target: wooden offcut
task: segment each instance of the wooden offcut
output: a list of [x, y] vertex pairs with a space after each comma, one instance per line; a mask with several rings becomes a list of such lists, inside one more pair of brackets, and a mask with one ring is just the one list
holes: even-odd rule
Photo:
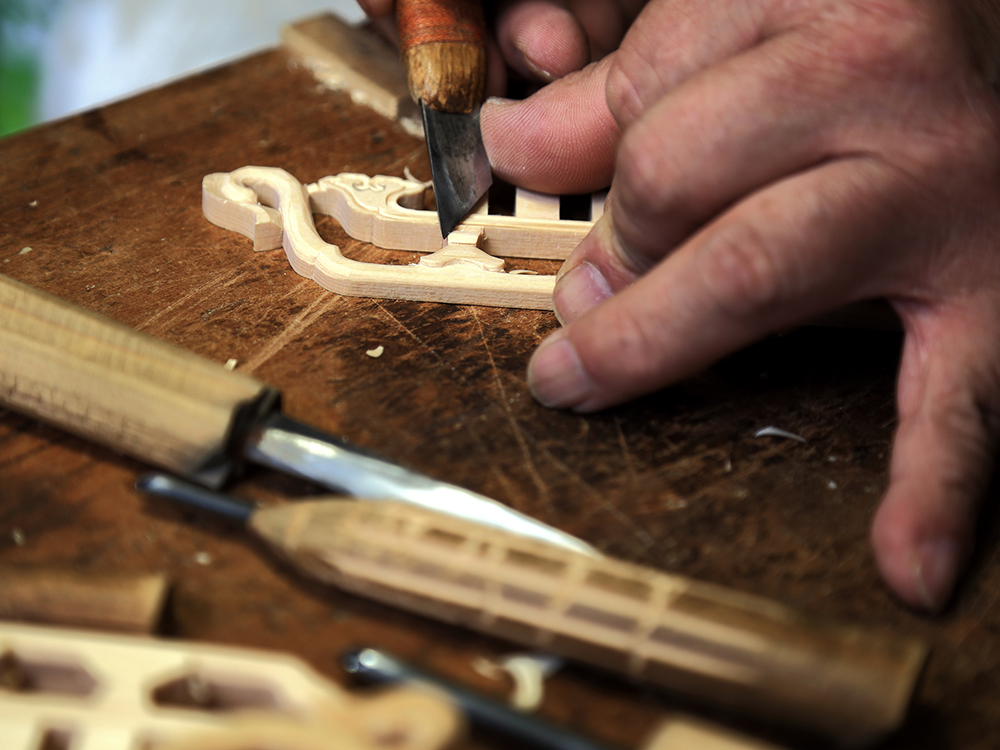
[[9, 620], [114, 630], [124, 632], [149, 633], [155, 630], [161, 618], [169, 585], [165, 575], [154, 573], [80, 571], [65, 567], [0, 565], [0, 620]]

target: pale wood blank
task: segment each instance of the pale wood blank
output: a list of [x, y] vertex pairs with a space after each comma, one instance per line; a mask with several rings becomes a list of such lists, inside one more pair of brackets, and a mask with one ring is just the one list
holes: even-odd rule
[[[232, 172], [207, 175], [203, 181], [203, 213], [212, 223], [251, 238], [258, 252], [283, 247], [294, 270], [331, 291], [346, 295], [551, 310], [555, 276], [506, 271], [505, 258], [564, 260], [593, 226], [593, 222], [553, 219], [552, 197], [521, 192], [517, 203], [525, 213], [544, 213], [544, 218], [492, 215], [481, 205], [442, 243], [437, 214], [421, 208], [429, 184], [412, 179], [344, 173], [305, 186], [282, 169], [248, 166]], [[434, 253], [409, 266], [368, 263], [347, 259], [336, 245], [324, 242], [315, 229], [312, 213], [334, 216], [350, 237], [386, 249]]]
[[331, 90], [347, 92], [355, 104], [368, 107], [387, 118], [398, 121], [405, 130], [414, 136], [422, 136], [422, 124], [419, 108], [411, 98], [404, 69], [400, 60], [398, 51], [372, 30], [350, 26], [332, 14], [323, 14], [282, 27], [281, 34], [282, 42], [296, 62], [308, 68], [319, 82]]

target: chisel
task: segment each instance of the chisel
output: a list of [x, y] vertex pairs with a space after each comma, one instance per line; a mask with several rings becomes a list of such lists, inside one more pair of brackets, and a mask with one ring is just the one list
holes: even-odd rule
[[213, 488], [218, 487], [249, 461], [306, 478], [333, 490], [366, 498], [402, 500], [576, 549], [593, 551], [586, 543], [489, 498], [451, 484], [427, 477], [376, 457], [280, 413], [279, 391], [254, 379], [0, 275], [0, 403], [123, 453]]
[[819, 731], [850, 745], [874, 740], [902, 722], [927, 651], [919, 640], [811, 618], [776, 602], [602, 556], [587, 555], [404, 503], [319, 499], [256, 509], [231, 498], [161, 475], [141, 477], [138, 488], [238, 519], [303, 574], [358, 595], [600, 667], [748, 713]]
[[481, 198], [492, 182], [491, 170], [482, 140], [479, 119], [479, 107], [483, 97], [486, 75], [486, 33], [481, 0], [396, 0], [396, 14], [402, 55], [411, 96], [420, 105], [432, 172], [432, 179], [442, 235], [446, 237]]

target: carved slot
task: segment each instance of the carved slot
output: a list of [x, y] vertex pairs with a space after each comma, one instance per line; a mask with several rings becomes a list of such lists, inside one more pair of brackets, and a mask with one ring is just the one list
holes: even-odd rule
[[90, 673], [78, 664], [68, 663], [60, 663], [47, 659], [26, 657], [12, 651], [6, 651], [0, 658], [0, 692], [39, 693], [85, 696], [91, 695], [97, 687], [97, 682]]
[[627, 633], [634, 632], [639, 625], [635, 618], [625, 616], [581, 604], [574, 604], [565, 612], [568, 618], [581, 621], [604, 628], [611, 629]]
[[60, 729], [48, 729], [43, 735], [39, 744], [37, 750], [69, 750], [73, 744], [74, 734], [68, 730]]
[[432, 527], [423, 532], [423, 538], [427, 541], [433, 544], [438, 544], [452, 548], [458, 548], [468, 540], [466, 536], [437, 528]]
[[548, 607], [552, 598], [545, 594], [521, 587], [507, 584], [503, 586], [501, 591], [503, 598], [509, 601], [534, 607], [540, 609], [544, 609]]
[[599, 570], [593, 570], [587, 575], [586, 584], [595, 588], [641, 602], [649, 602], [652, 590], [650, 585], [643, 581], [619, 576]]
[[514, 186], [498, 179], [495, 179], [489, 190], [489, 198], [488, 211], [490, 215], [505, 216], [514, 216], [515, 198], [516, 192]]
[[506, 555], [506, 562], [514, 566], [553, 576], [563, 575], [567, 567], [565, 562], [516, 549], [508, 549]]
[[559, 220], [580, 221], [590, 221], [592, 218], [591, 214], [592, 202], [592, 194], [582, 194], [564, 195], [560, 196], [559, 207]]
[[228, 712], [246, 709], [279, 710], [283, 703], [280, 690], [273, 686], [244, 682], [232, 676], [218, 678], [198, 672], [192, 672], [164, 683], [152, 689], [152, 700], [155, 705], [162, 707], [191, 709], [212, 712]]

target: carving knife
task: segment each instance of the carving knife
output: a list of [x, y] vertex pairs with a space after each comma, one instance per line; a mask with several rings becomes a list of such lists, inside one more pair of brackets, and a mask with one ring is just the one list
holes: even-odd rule
[[248, 461], [300, 476], [334, 490], [369, 499], [395, 499], [579, 550], [592, 550], [586, 543], [496, 501], [457, 486], [430, 478], [374, 456], [280, 413], [279, 391], [242, 373], [234, 371], [0, 275], [0, 404], [210, 487], [219, 487]]
[[492, 181], [490, 166], [481, 137], [479, 111], [485, 87], [486, 61], [486, 32], [480, 0], [397, 0], [397, 20], [401, 51], [411, 95], [421, 108], [442, 237], [446, 237], [464, 218], [485, 193]]

